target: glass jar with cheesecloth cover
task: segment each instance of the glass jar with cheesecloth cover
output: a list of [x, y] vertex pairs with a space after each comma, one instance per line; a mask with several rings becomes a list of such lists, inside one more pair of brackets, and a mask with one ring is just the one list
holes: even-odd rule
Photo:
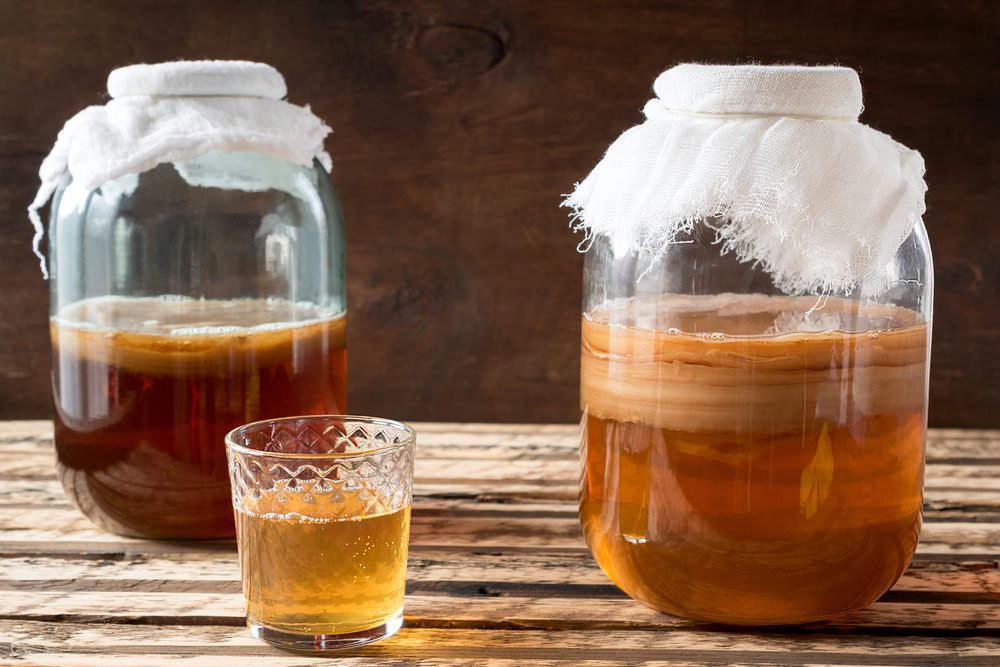
[[29, 211], [36, 226], [36, 251], [44, 229], [37, 212], [51, 197], [46, 268], [50, 279], [56, 450], [59, 472], [68, 496], [98, 526], [117, 533], [151, 538], [219, 538], [235, 533], [223, 436], [235, 426], [273, 416], [346, 412], [345, 277], [341, 211], [328, 175], [330, 160], [322, 145], [329, 128], [306, 108], [288, 104], [283, 76], [267, 64], [213, 61], [138, 65], [115, 70], [108, 79], [109, 103], [85, 109], [68, 121], [41, 170], [42, 186]]
[[931, 253], [921, 218], [924, 210], [923, 162], [919, 155], [858, 122], [862, 91], [856, 72], [846, 68], [680, 65], [658, 77], [644, 123], [626, 132], [567, 200], [586, 239], [581, 368], [582, 441], [581, 520], [590, 549], [607, 575], [628, 594], [662, 611], [706, 621], [752, 625], [799, 624], [862, 608], [883, 594], [901, 575], [915, 551], [921, 520], [932, 299]]

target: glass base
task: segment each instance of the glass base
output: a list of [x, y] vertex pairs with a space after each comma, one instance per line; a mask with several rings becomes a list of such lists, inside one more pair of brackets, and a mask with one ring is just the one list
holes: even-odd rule
[[377, 626], [364, 630], [340, 634], [308, 634], [294, 633], [278, 630], [250, 621], [248, 626], [253, 636], [277, 647], [298, 652], [313, 653], [323, 653], [333, 650], [354, 648], [385, 639], [395, 634], [403, 626], [403, 617], [400, 615]]

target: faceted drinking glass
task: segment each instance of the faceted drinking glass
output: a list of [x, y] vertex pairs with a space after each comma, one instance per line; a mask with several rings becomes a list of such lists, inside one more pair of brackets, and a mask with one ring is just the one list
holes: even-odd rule
[[402, 625], [413, 472], [415, 432], [406, 424], [378, 418], [345, 416], [309, 416], [262, 421], [240, 427], [227, 434], [226, 441], [248, 625], [253, 635], [270, 643], [295, 650], [318, 651], [363, 645], [393, 635]]

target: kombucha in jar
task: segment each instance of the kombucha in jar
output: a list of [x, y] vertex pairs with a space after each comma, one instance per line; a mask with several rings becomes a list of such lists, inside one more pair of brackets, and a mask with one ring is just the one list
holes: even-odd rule
[[[875, 600], [901, 576], [915, 550], [921, 521], [924, 452], [927, 328], [912, 310], [831, 299], [823, 306], [826, 319], [852, 323], [855, 331], [770, 333], [783, 314], [804, 312], [816, 299], [805, 297], [719, 295], [715, 297], [664, 297], [651, 304], [632, 300], [589, 312], [583, 319], [582, 351], [583, 467], [581, 519], [591, 552], [611, 579], [632, 596], [662, 610], [686, 617], [736, 624], [777, 624], [809, 621], [860, 608]], [[661, 327], [641, 326], [657, 314], [669, 320]]]
[[234, 534], [225, 449], [221, 444], [228, 430], [245, 423], [288, 414], [339, 413], [346, 411], [346, 352], [344, 315], [324, 313], [313, 305], [254, 299], [228, 301], [162, 297], [146, 298], [105, 297], [80, 301], [65, 308], [51, 321], [57, 466], [64, 487], [71, 500], [98, 526], [116, 533], [157, 538], [215, 538]]

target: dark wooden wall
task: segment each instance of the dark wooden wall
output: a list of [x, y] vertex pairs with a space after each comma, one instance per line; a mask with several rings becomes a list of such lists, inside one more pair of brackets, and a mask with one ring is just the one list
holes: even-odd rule
[[1000, 132], [1000, 2], [851, 0], [822, 2], [723, 0], [597, 2], [586, 0], [355, 1], [142, 0], [70, 1], [0, 0], [0, 418], [43, 417], [50, 412], [46, 289], [29, 249], [31, 233], [24, 211], [36, 188], [38, 167], [64, 121], [77, 110], [105, 99], [105, 77], [116, 65], [184, 58], [238, 58], [270, 62], [285, 74], [293, 103], [307, 103], [336, 130], [328, 144], [348, 220], [351, 410], [410, 419], [529, 421], [563, 421], [576, 419], [581, 260], [559, 201], [621, 131], [638, 122], [655, 75], [677, 61], [839, 63], [860, 69], [865, 91], [864, 121], [922, 152], [929, 168], [927, 222], [935, 255], [937, 284], [930, 422], [939, 426], [1000, 426], [1000, 293]]

